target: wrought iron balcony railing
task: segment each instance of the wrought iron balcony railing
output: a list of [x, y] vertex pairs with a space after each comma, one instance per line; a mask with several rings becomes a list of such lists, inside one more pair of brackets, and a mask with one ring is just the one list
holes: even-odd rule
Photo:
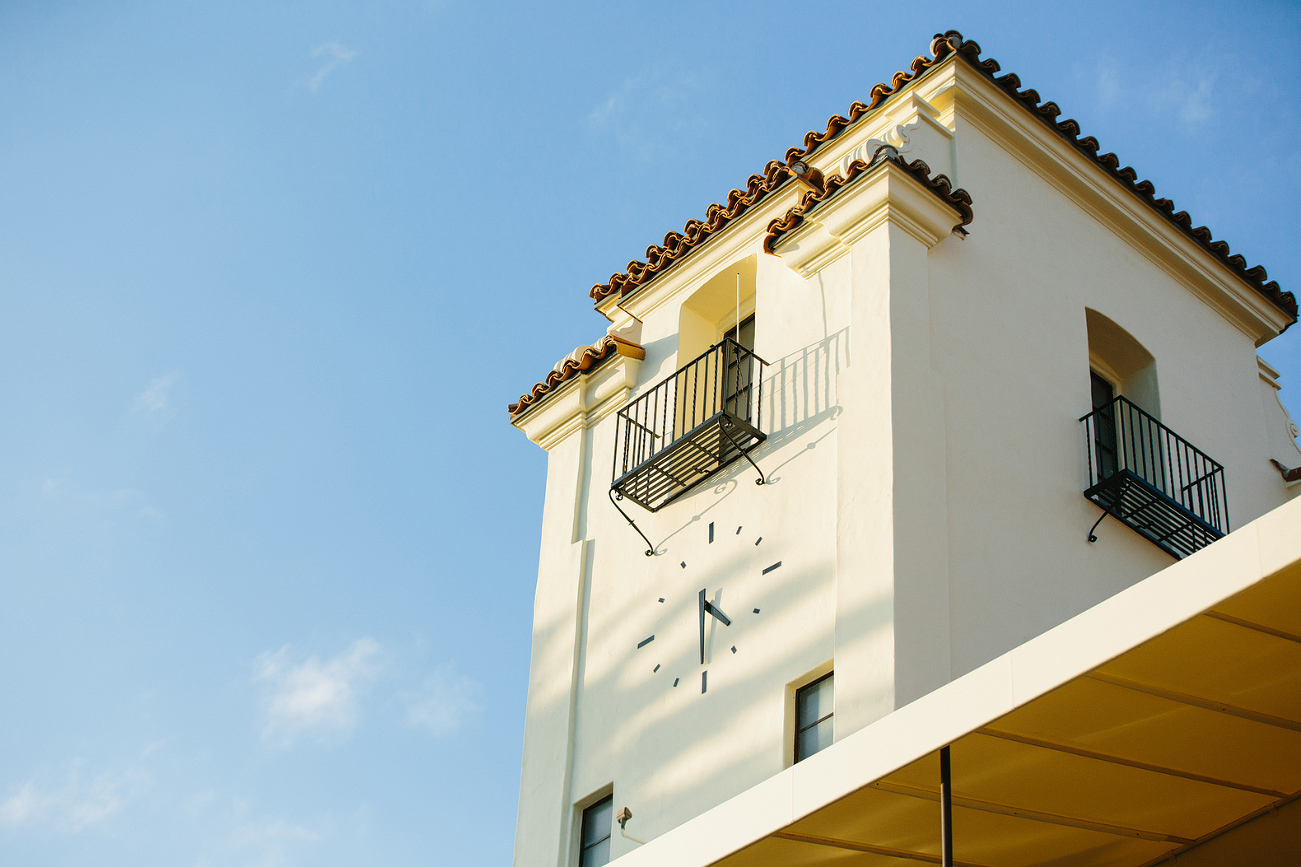
[[653, 513], [742, 456], [754, 464], [748, 453], [766, 439], [761, 429], [760, 398], [765, 361], [730, 338], [726, 338], [619, 411], [616, 420], [612, 497], [627, 498]]
[[[1223, 467], [1124, 397], [1118, 397], [1080, 419], [1085, 427], [1090, 478], [1084, 495], [1104, 510], [1103, 518], [1109, 513], [1176, 558], [1183, 558], [1222, 537], [1229, 529]], [[1091, 530], [1089, 541], [1097, 541]]]

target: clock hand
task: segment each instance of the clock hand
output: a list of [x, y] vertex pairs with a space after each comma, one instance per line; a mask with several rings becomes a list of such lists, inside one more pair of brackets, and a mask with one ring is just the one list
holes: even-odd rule
[[699, 593], [699, 630], [700, 652], [700, 662], [702, 666], [705, 662], [705, 614], [707, 602], [706, 599], [706, 589], [702, 589]]
[[702, 589], [699, 593], [699, 623], [700, 657], [701, 665], [705, 664], [705, 614], [708, 613], [718, 619], [726, 626], [730, 626], [731, 621], [722, 610], [706, 599], [707, 589]]

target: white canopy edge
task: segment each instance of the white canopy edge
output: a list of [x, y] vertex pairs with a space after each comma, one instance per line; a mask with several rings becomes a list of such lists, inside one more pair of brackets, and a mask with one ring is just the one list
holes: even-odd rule
[[1301, 498], [1277, 508], [1195, 554], [1172, 565], [1001, 656], [850, 735], [808, 759], [785, 770], [612, 862], [622, 867], [705, 867], [856, 791], [1173, 628], [1301, 561]]

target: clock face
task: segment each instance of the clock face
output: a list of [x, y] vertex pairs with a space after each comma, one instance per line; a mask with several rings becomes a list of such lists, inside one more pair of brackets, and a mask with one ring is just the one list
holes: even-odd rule
[[[663, 679], [665, 688], [698, 687], [701, 694], [708, 693], [710, 667], [722, 667], [738, 653], [748, 626], [764, 615], [760, 599], [763, 578], [782, 566], [777, 558], [763, 567], [737, 567], [737, 560], [754, 560], [752, 548], [762, 549], [764, 539], [757, 531], [746, 532], [745, 526], [709, 522], [705, 544], [688, 557], [668, 566], [668, 572], [659, 583], [665, 590], [650, 603], [661, 610], [656, 631], [643, 636], [636, 645], [636, 663], [649, 666], [654, 677]], [[689, 634], [692, 645], [689, 664], [683, 667], [679, 645]], [[666, 667], [664, 659], [676, 659]]]

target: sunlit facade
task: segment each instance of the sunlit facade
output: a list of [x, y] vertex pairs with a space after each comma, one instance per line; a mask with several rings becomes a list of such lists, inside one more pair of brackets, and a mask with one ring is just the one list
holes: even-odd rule
[[[515, 854], [517, 867], [593, 867], [600, 864], [905, 864], [953, 856], [965, 863], [1143, 864], [1196, 854], [1295, 821], [1301, 775], [1259, 768], [1258, 752], [1301, 769], [1301, 705], [1183, 678], [1178, 661], [1229, 647], [1257, 664], [1234, 675], [1245, 689], [1301, 696], [1301, 511], [1296, 430], [1278, 398], [1279, 381], [1255, 350], [1297, 321], [1296, 301], [1122, 166], [955, 32], [937, 36], [929, 52], [709, 211], [591, 293], [609, 332], [571, 355], [511, 408], [511, 422], [549, 453]], [[1181, 737], [1231, 743], [1239, 761], [1209, 767], [1169, 746]], [[940, 749], [952, 749], [952, 783], [940, 791]], [[1126, 724], [1149, 727], [1131, 743], [1104, 736]], [[1177, 649], [1142, 650], [1165, 633], [1181, 636]], [[942, 853], [942, 811], [952, 827], [953, 849]]]

